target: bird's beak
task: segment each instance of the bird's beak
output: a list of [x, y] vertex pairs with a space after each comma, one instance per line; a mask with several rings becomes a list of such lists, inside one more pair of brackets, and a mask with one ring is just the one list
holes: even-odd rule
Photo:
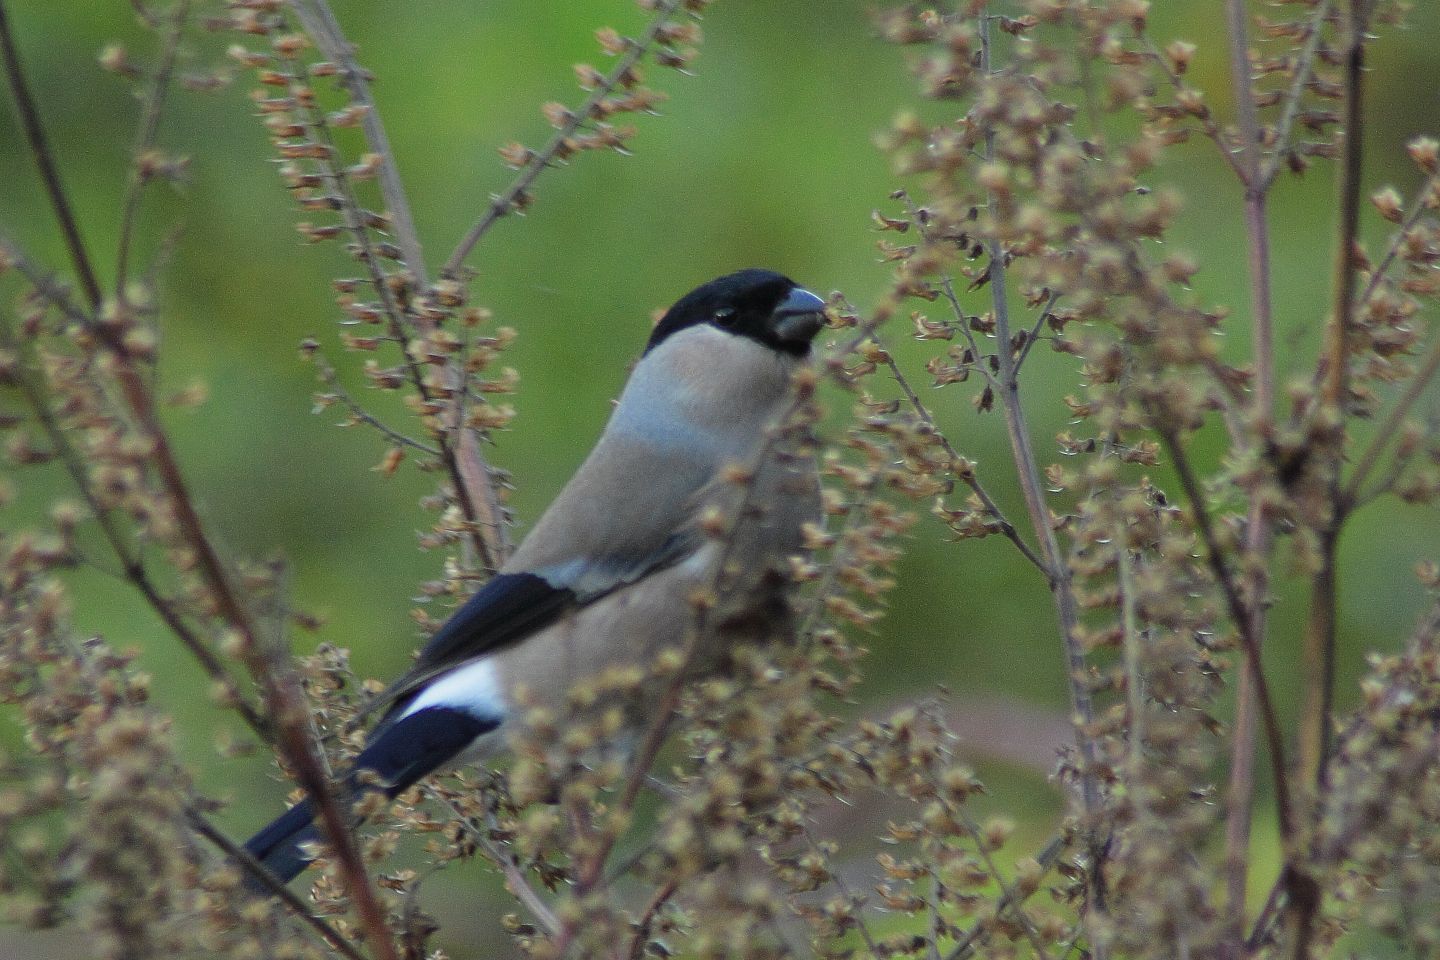
[[776, 308], [773, 315], [773, 326], [776, 337], [784, 342], [809, 343], [824, 325], [826, 302], [810, 291], [796, 287]]

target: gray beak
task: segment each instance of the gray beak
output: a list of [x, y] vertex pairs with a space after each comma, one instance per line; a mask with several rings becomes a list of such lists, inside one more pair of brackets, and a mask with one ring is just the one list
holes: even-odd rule
[[825, 301], [810, 291], [797, 287], [790, 292], [774, 311], [774, 333], [782, 341], [798, 343], [809, 343], [824, 325]]

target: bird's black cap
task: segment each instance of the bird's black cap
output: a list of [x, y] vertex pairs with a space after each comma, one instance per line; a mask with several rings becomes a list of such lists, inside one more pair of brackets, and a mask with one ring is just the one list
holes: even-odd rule
[[736, 335], [748, 337], [776, 350], [797, 356], [807, 355], [812, 340], [823, 324], [824, 301], [781, 274], [761, 269], [745, 269], [708, 282], [685, 295], [670, 308], [654, 329], [646, 346], [646, 354], [674, 334], [687, 328], [707, 324]]

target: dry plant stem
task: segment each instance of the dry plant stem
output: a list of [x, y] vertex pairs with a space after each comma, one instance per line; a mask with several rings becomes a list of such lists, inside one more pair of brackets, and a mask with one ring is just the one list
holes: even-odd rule
[[1275, 127], [1271, 155], [1262, 165], [1254, 182], [1260, 191], [1267, 192], [1284, 164], [1288, 152], [1288, 146], [1295, 122], [1298, 116], [1305, 89], [1313, 74], [1313, 66], [1323, 35], [1324, 24], [1333, 6], [1333, 0], [1321, 0], [1316, 5], [1310, 21], [1306, 38], [1292, 68], [1292, 80], [1284, 98], [1281, 117]]
[[[1358, 234], [1363, 137], [1363, 82], [1367, 0], [1350, 0], [1344, 47], [1344, 144], [1337, 187], [1339, 220], [1333, 266], [1333, 303], [1323, 356], [1326, 365], [1320, 414], [1333, 438], [1321, 455], [1328, 456], [1331, 515], [1320, 530], [1320, 567], [1314, 579], [1304, 645], [1304, 691], [1299, 733], [1298, 770], [1302, 787], [1310, 795], [1321, 787], [1330, 746], [1338, 611], [1338, 544], [1345, 517], [1342, 481], [1346, 411], [1349, 389], [1349, 342], [1355, 307], [1356, 266], [1354, 252]], [[1293, 960], [1307, 960], [1322, 894], [1311, 882], [1304, 888], [1290, 891], [1286, 909], [1289, 955]]]
[[1239, 634], [1256, 690], [1257, 701], [1268, 744], [1277, 798], [1277, 818], [1282, 840], [1288, 854], [1294, 831], [1294, 817], [1285, 757], [1283, 735], [1264, 674], [1259, 641], [1251, 632], [1252, 622], [1234, 578], [1227, 567], [1206, 506], [1203, 492], [1179, 438], [1172, 428], [1157, 427], [1158, 432], [1169, 454], [1182, 487], [1190, 504], [1201, 539], [1205, 546], [1208, 563], [1225, 599], [1228, 612]]
[[[1250, 181], [1246, 171], [1213, 116], [1207, 114], [1198, 119], [1205, 134], [1217, 147], [1222, 157], [1243, 184]], [[1180, 75], [1175, 72], [1166, 56], [1147, 34], [1143, 41], [1152, 60], [1161, 70], [1171, 85], [1177, 92], [1187, 89]]]
[[340, 872], [374, 960], [398, 960], [398, 955], [376, 892], [367, 875], [351, 825], [310, 736], [308, 710], [294, 675], [288, 671], [288, 659], [276, 655], [267, 668], [260, 671], [267, 707], [276, 724], [280, 750], [315, 807], [317, 823], [340, 868]]
[[354, 103], [365, 109], [361, 121], [363, 134], [370, 148], [380, 159], [377, 181], [403, 262], [418, 287], [424, 288], [428, 283], [421, 245], [411, 209], [391, 147], [368, 83], [368, 74], [354, 58], [354, 46], [344, 36], [339, 23], [325, 0], [292, 0], [291, 7], [323, 55], [339, 67], [341, 80]]
[[[355, 103], [365, 109], [360, 122], [369, 149], [380, 158], [377, 181], [403, 262], [418, 288], [429, 286], [428, 273], [412, 211], [380, 114], [369, 88], [367, 73], [354, 57], [354, 45], [348, 41], [326, 0], [292, 0], [292, 9], [323, 55], [339, 66], [341, 81]], [[452, 424], [451, 435], [458, 439], [453, 444], [443, 437], [441, 456], [456, 488], [456, 497], [473, 531], [473, 544], [487, 569], [496, 570], [507, 558], [511, 547], [492, 473], [482, 453], [476, 432], [462, 423]], [[464, 395], [464, 366], [454, 370], [450, 387], [457, 398]], [[417, 314], [411, 319], [424, 335], [434, 332], [433, 322]]]
[[[1028, 915], [1024, 912], [1022, 904], [1013, 887], [1004, 877], [985, 843], [979, 826], [965, 809], [957, 807], [955, 811], [957, 820], [973, 842], [986, 868], [1002, 891], [1002, 902], [1006, 903], [1016, 922], [1020, 925], [1037, 957], [1041, 960], [1049, 960], [1049, 955]], [[997, 909], [997, 918], [1001, 913]]]
[[[1237, 171], [1242, 186], [1252, 313], [1252, 362], [1255, 372], [1251, 442], [1261, 442], [1272, 433], [1275, 373], [1267, 201], [1268, 182], [1262, 170], [1261, 137], [1254, 97], [1247, 31], [1247, 12], [1244, 0], [1226, 0], [1226, 20], [1232, 88], [1236, 97], [1241, 150]], [[1239, 955], [1245, 924], [1245, 905], [1254, 792], [1257, 685], [1253, 671], [1240, 670], [1228, 785], [1224, 868], [1226, 888], [1224, 952], [1231, 958]], [[1247, 632], [1258, 647], [1263, 645], [1266, 629], [1267, 556], [1271, 538], [1261, 490], [1254, 494], [1247, 519], [1245, 555], [1250, 576], [1247, 589], [1249, 599]], [[1292, 124], [1314, 48], [1297, 66], [1285, 127]], [[1311, 38], [1318, 42], [1319, 22], [1315, 23]]]
[[543, 148], [535, 154], [507, 189], [493, 199], [487, 209], [456, 246], [441, 270], [441, 277], [459, 279], [462, 266], [472, 250], [497, 222], [512, 211], [527, 193], [532, 184], [551, 163], [567, 140], [592, 119], [598, 107], [632, 71], [653, 45], [682, 5], [682, 0], [665, 0], [656, 7], [655, 14], [642, 38], [631, 41], [628, 49], [580, 108], [576, 110]]
[[[43, 392], [22, 369], [15, 372], [16, 384], [90, 509], [103, 535], [121, 564], [125, 578], [138, 589], [148, 604], [196, 659], [212, 682], [220, 685], [229, 703], [262, 741], [272, 742], [273, 734], [268, 723], [236, 688], [234, 680], [207, 645], [190, 627], [162, 594], [146, 572], [139, 556], [133, 549], [112, 512], [101, 504], [94, 491], [84, 461], [56, 419]], [[2, 337], [7, 349], [19, 349], [6, 324]]]
[[[529, 883], [512, 856], [508, 855], [493, 842], [487, 832], [471, 821], [452, 800], [446, 799], [446, 804], [475, 843], [485, 850], [491, 862], [499, 866], [507, 881], [507, 887], [513, 896], [526, 906], [551, 936], [557, 935], [562, 926], [551, 909]], [[487, 825], [493, 829], [496, 825], [494, 812], [486, 806]]]
[[[326, 118], [312, 107], [298, 111], [310, 137], [328, 149], [328, 156], [319, 162], [324, 176], [340, 200], [339, 209], [346, 230], [353, 239], [359, 259], [369, 273], [369, 281], [384, 309], [391, 336], [399, 346], [409, 379], [420, 398], [430, 404], [436, 400], [426, 386], [418, 362], [411, 356], [409, 323], [425, 334], [433, 333], [434, 324], [407, 310], [399, 301], [386, 276], [349, 177], [336, 161], [337, 154]], [[466, 452], [458, 455], [450, 436], [443, 430], [435, 431], [441, 447], [440, 456], [455, 487], [455, 496], [470, 528], [473, 545], [489, 571], [498, 569], [508, 552], [497, 497], [472, 430], [459, 430], [459, 444]], [[312, 21], [341, 52], [347, 47], [333, 19], [295, 10], [307, 29]], [[291, 71], [287, 76], [289, 93], [300, 103], [306, 102], [301, 92], [308, 82]], [[388, 157], [388, 141], [375, 120], [380, 139], [370, 139], [371, 129], [366, 127], [367, 139], [374, 151]], [[382, 199], [410, 215], [403, 192], [384, 192], [382, 183]], [[464, 394], [464, 373], [462, 368], [453, 372], [450, 388], [456, 397]], [[415, 265], [405, 264], [412, 277], [423, 283], [426, 268], [416, 260]], [[351, 59], [346, 61], [346, 82], [360, 75], [360, 68]], [[366, 100], [366, 116], [375, 116], [373, 102]], [[417, 257], [418, 239], [413, 238]]]
[[885, 351], [886, 363], [917, 415], [934, 430], [942, 448], [951, 459], [952, 470], [980, 500], [986, 511], [999, 526], [1001, 531], [1036, 568], [1048, 577], [1046, 566], [1019, 534], [1017, 530], [1001, 511], [972, 471], [959, 472], [954, 469], [954, 465], [960, 463], [963, 459], [936, 425], [931, 414], [911, 386], [889, 351]]
[[1359, 458], [1341, 497], [1342, 506], [1346, 511], [1366, 499], [1361, 490], [1369, 475], [1378, 464], [1382, 455], [1418, 399], [1423, 395], [1440, 368], [1440, 339], [1437, 339], [1409, 383], [1399, 402], [1386, 418], [1365, 450]]
[[[110, 373], [136, 428], [151, 448], [149, 462], [158, 477], [174, 521], [218, 617], [240, 636], [244, 651], [260, 650], [260, 637], [249, 611], [241, 602], [212, 543], [208, 539], [156, 411], [150, 391], [120, 331], [97, 321], [102, 295], [58, 177], [45, 135], [24, 80], [3, 6], [0, 1], [0, 45], [11, 87], [20, 108], [31, 151], [37, 162], [92, 311], [81, 320], [108, 355]], [[294, 692], [278, 682], [275, 673], [251, 655], [246, 662], [263, 691], [277, 721], [277, 743], [317, 805], [324, 831], [339, 854], [360, 918], [376, 960], [395, 960], [394, 946], [344, 820], [303, 729], [304, 712]]]
[[[1004, 891], [996, 904], [992, 917], [985, 918], [976, 923], [946, 956], [944, 960], [965, 960], [973, 955], [977, 946], [987, 938], [993, 930], [994, 924], [1012, 904], [1023, 903], [1031, 894], [1017, 894], [1012, 891]], [[1036, 855], [1035, 859], [1042, 869], [1042, 876], [1052, 868], [1065, 846], [1065, 839], [1063, 835], [1057, 835]], [[1041, 889], [1037, 884], [1035, 890]]]
[[1021, 348], [1015, 362], [1015, 369], [1017, 374], [1023, 366], [1040, 333], [1051, 314], [1061, 295], [1057, 293], [1052, 293], [1028, 335], [1024, 344]]
[[[857, 910], [854, 918], [857, 931], [860, 935], [872, 957], [878, 958], [882, 955], [877, 943], [874, 939], [861, 913]], [[832, 870], [827, 870], [831, 882], [844, 900], [850, 904], [861, 904], [863, 899], [853, 894], [849, 886], [840, 874]], [[801, 832], [812, 851], [818, 854], [822, 853], [821, 848], [808, 828], [802, 827]]]
[[[1080, 758], [1081, 795], [1091, 870], [1090, 909], [1104, 912], [1102, 857], [1104, 845], [1096, 820], [1102, 811], [1095, 746], [1089, 734], [1095, 720], [1084, 651], [1078, 638], [1079, 611], [1068, 566], [1062, 554], [1045, 500], [1040, 475], [1021, 402], [1011, 339], [1004, 244], [993, 234], [985, 239], [998, 349], [998, 388], [1021, 489], [1046, 568], [1067, 662], [1067, 678], [1075, 720], [1075, 735]], [[991, 71], [990, 17], [981, 15], [982, 71]], [[987, 131], [985, 142], [986, 160], [994, 162], [994, 131]], [[1105, 960], [1109, 950], [1098, 940], [1090, 945], [1097, 960]], [[993, 212], [996, 198], [992, 194], [986, 201]]]
[[187, 804], [185, 814], [187, 821], [195, 831], [224, 853], [248, 875], [265, 887], [267, 892], [281, 900], [293, 913], [314, 930], [328, 943], [350, 960], [365, 960], [364, 956], [344, 937], [327, 922], [311, 912], [310, 906], [277, 879], [246, 849], [232, 840], [222, 831], [218, 829], [192, 804]]
[[1307, 676], [1305, 705], [1302, 715], [1299, 758], [1300, 769], [1307, 782], [1319, 776], [1328, 746], [1333, 680], [1336, 605], [1335, 554], [1344, 512], [1340, 501], [1345, 418], [1349, 387], [1349, 341], [1355, 308], [1356, 268], [1354, 250], [1358, 238], [1363, 139], [1363, 86], [1365, 29], [1364, 0], [1351, 0], [1344, 53], [1344, 145], [1339, 176], [1337, 207], [1340, 218], [1334, 255], [1332, 316], [1326, 331], [1322, 416], [1331, 419], [1327, 426], [1332, 433], [1330, 476], [1333, 514], [1322, 536], [1322, 570], [1317, 576], [1306, 640], [1306, 662], [1321, 669]]
[[1404, 218], [1393, 234], [1385, 253], [1373, 269], [1364, 289], [1356, 301], [1356, 308], [1365, 306], [1374, 294], [1392, 266], [1408, 233], [1428, 210], [1427, 199], [1436, 189], [1440, 189], [1440, 168], [1424, 180], [1416, 193]]
[[170, 28], [165, 39], [159, 65], [153, 77], [145, 101], [123, 204], [116, 263], [115, 298], [123, 303], [134, 236], [134, 230], [142, 196], [149, 179], [143, 168], [146, 156], [153, 148], [157, 138], [158, 128], [171, 84], [181, 38], [190, 12], [191, 0], [179, 0], [172, 11]]
[[91, 307], [98, 310], [103, 296], [74, 216], [36, 106], [30, 93], [19, 57], [3, 0], [0, 0], [0, 53], [3, 57], [7, 80], [18, 111], [32, 155], [37, 165], [49, 200], [56, 216], [73, 267]]
[[641, 960], [645, 953], [645, 949], [656, 915], [678, 890], [679, 880], [671, 878], [657, 889], [644, 909], [636, 925], [637, 929], [631, 941], [629, 950], [622, 953], [617, 951], [616, 957], [624, 956], [631, 960]]
[[390, 427], [378, 418], [366, 411], [340, 383], [336, 369], [321, 356], [316, 356], [321, 381], [327, 386], [340, 401], [354, 420], [369, 425], [397, 445], [411, 448], [430, 456], [440, 456], [440, 450], [423, 443]]

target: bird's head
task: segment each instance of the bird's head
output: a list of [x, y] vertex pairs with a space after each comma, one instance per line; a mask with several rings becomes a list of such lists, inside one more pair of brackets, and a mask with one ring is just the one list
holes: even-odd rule
[[761, 269], [746, 269], [713, 280], [688, 293], [673, 305], [654, 329], [646, 347], [647, 354], [671, 336], [685, 329], [706, 325], [737, 336], [747, 337], [775, 350], [798, 357], [807, 356], [812, 341], [824, 324], [825, 301], [781, 274]]

